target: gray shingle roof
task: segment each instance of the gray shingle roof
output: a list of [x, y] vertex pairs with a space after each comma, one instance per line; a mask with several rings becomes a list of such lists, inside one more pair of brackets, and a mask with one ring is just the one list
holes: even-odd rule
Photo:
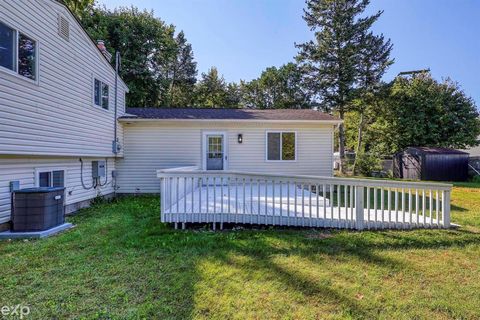
[[252, 109], [225, 109], [203, 108], [127, 108], [126, 113], [121, 119], [152, 119], [175, 120], [268, 120], [274, 121], [279, 120], [304, 121], [339, 121], [339, 119], [331, 115], [318, 111], [310, 109], [270, 109], [266, 110]]

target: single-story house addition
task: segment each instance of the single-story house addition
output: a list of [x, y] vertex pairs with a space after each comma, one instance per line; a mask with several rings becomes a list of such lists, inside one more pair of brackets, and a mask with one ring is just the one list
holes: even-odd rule
[[229, 170], [276, 174], [309, 175], [333, 177], [333, 133], [340, 120], [330, 115], [313, 110], [297, 109], [269, 110], [237, 109], [193, 109], [129, 108], [120, 119], [124, 130], [124, 158], [119, 160], [117, 164], [118, 173], [117, 184], [119, 193], [159, 193], [159, 183], [155, 173], [157, 169], [163, 169], [175, 167], [195, 166], [204, 170]]

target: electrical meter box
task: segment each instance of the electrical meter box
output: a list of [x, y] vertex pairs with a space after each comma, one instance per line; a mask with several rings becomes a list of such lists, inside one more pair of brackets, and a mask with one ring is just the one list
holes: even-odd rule
[[92, 161], [92, 177], [95, 178], [105, 177], [106, 175], [106, 165], [105, 161]]

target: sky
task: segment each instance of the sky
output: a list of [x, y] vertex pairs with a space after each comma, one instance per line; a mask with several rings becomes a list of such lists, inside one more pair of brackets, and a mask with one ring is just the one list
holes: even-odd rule
[[[311, 39], [313, 35], [302, 19], [304, 0], [298, 0], [97, 0], [98, 3], [112, 9], [119, 6], [134, 6], [154, 11], [154, 15], [169, 24], [174, 24], [178, 31], [183, 30], [188, 40], [192, 45], [199, 72], [205, 72], [212, 66], [216, 66], [227, 81], [251, 80], [258, 77], [265, 68], [272, 66], [279, 66], [293, 60], [298, 51], [294, 45]], [[448, 77], [458, 82], [467, 94], [475, 99], [478, 108], [480, 104], [480, 0], [371, 0], [367, 13], [383, 10], [383, 14], [373, 27], [374, 32], [391, 39], [394, 45], [392, 56], [396, 60], [383, 79], [387, 81], [393, 79], [399, 72], [420, 69], [430, 68], [433, 76], [439, 80]]]

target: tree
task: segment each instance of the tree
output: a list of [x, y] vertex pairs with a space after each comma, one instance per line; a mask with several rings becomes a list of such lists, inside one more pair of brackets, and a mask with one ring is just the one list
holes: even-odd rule
[[249, 82], [242, 82], [241, 85], [243, 103], [246, 107], [253, 108], [267, 109], [274, 108], [297, 108], [308, 107], [310, 102], [309, 94], [304, 90], [302, 78], [302, 73], [295, 63], [289, 63], [278, 68], [270, 67], [263, 71], [260, 77]]
[[[333, 111], [337, 112], [341, 119], [344, 119], [345, 114], [350, 108], [355, 95], [360, 76], [360, 66], [362, 62], [362, 51], [368, 46], [365, 42], [371, 26], [382, 15], [381, 11], [371, 16], [361, 17], [369, 3], [369, 0], [306, 0], [307, 7], [304, 11], [304, 19], [314, 34], [315, 39], [296, 46], [300, 49], [297, 59], [305, 75], [305, 82], [310, 91], [317, 96], [323, 109], [328, 112]], [[341, 123], [338, 136], [341, 162], [341, 172], [346, 171], [343, 164], [345, 157], [345, 138], [344, 127]]]
[[[362, 41], [361, 60], [359, 68], [358, 98], [353, 105], [355, 110], [359, 115], [357, 141], [355, 150], [357, 155], [361, 154], [363, 151], [362, 147], [364, 126], [372, 121], [379, 107], [379, 98], [382, 94], [382, 89], [386, 87], [380, 82], [383, 76], [390, 65], [394, 62], [390, 57], [391, 51], [393, 46], [390, 40], [385, 40], [383, 35], [377, 36], [369, 32]], [[354, 175], [356, 172], [357, 156], [353, 166]]]
[[433, 79], [429, 73], [423, 73], [409, 78], [397, 77], [390, 86], [390, 91], [385, 103], [371, 129], [375, 137], [371, 143], [373, 148], [385, 154], [391, 154], [410, 146], [446, 147], [464, 149], [478, 144], [477, 138], [480, 134], [480, 122], [479, 115], [474, 101], [463, 92], [458, 84], [448, 79], [440, 83]]
[[169, 107], [184, 107], [193, 105], [194, 99], [194, 89], [196, 81], [197, 71], [197, 64], [194, 60], [192, 47], [187, 41], [182, 30], [175, 38], [175, 53], [172, 57], [172, 61], [159, 62], [162, 66], [163, 71], [162, 74], [163, 85], [165, 89], [165, 94], [161, 100], [164, 101], [163, 105]]
[[161, 20], [154, 17], [153, 12], [141, 11], [134, 7], [127, 8], [123, 7], [112, 11], [105, 8], [95, 8], [92, 14], [85, 17], [81, 22], [92, 38], [104, 40], [107, 48], [112, 55], [118, 50], [121, 54], [122, 60], [122, 67], [120, 73], [130, 90], [127, 99], [126, 105], [132, 107], [159, 107], [167, 104], [176, 106], [185, 103], [191, 103], [192, 99], [191, 95], [196, 73], [196, 68], [191, 47], [186, 41], [184, 34], [180, 32], [175, 38], [175, 26], [166, 24]]
[[72, 12], [74, 14], [80, 19], [83, 19], [84, 16], [92, 10], [95, 4], [95, 0], [63, 0], [64, 3]]
[[195, 92], [196, 98], [195, 106], [199, 107], [214, 108], [223, 108], [227, 107], [232, 108], [238, 107], [237, 94], [238, 88], [233, 84], [227, 84], [223, 76], [219, 75], [218, 71], [216, 67], [211, 67], [206, 74], [202, 72], [201, 79], [197, 84]]

